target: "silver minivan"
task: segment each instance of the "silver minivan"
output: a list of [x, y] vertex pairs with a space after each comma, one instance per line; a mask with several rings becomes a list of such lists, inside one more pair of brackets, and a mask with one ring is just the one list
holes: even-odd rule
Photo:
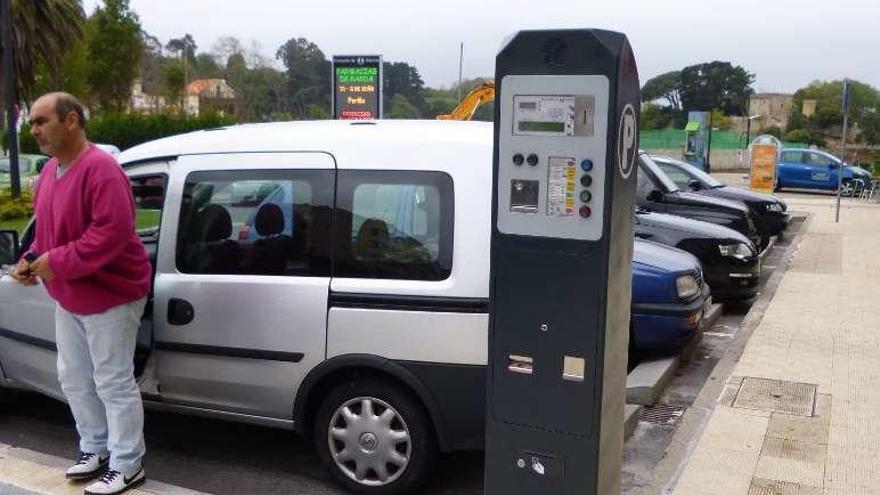
[[[425, 475], [439, 451], [482, 447], [488, 316], [488, 270], [491, 202], [492, 124], [473, 122], [411, 121], [348, 122], [335, 121], [242, 125], [166, 138], [127, 150], [118, 157], [130, 177], [137, 208], [137, 227], [155, 268], [154, 282], [139, 336], [134, 366], [147, 407], [292, 429], [310, 438], [336, 479], [351, 490], [366, 493], [406, 493]], [[30, 388], [63, 400], [55, 368], [54, 304], [41, 286], [24, 287], [5, 275], [0, 281], [0, 383], [6, 386]], [[33, 223], [17, 244], [18, 253], [30, 244]], [[6, 263], [15, 255], [7, 248]]]

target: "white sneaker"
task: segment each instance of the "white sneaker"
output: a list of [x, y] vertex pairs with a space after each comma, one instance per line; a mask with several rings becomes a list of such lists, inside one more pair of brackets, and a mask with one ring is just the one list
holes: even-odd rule
[[70, 479], [79, 480], [91, 479], [100, 475], [106, 468], [109, 461], [109, 456], [107, 453], [99, 454], [95, 453], [81, 452], [79, 461], [66, 471], [66, 478]]
[[95, 482], [86, 487], [84, 491], [85, 495], [113, 495], [122, 493], [143, 483], [146, 481], [145, 474], [143, 468], [139, 466], [126, 473], [122, 473], [112, 469], [107, 471]]

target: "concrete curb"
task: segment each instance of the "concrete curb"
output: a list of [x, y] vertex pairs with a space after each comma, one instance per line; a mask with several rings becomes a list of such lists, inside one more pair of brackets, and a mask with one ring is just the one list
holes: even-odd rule
[[[67, 481], [64, 477], [64, 471], [74, 461], [60, 457], [0, 444], [0, 495], [62, 495], [81, 494], [87, 483]], [[149, 479], [149, 472], [147, 472], [147, 482], [140, 487], [126, 492], [132, 495], [206, 495], [205, 493], [163, 483]]]
[[663, 391], [674, 376], [680, 362], [679, 355], [642, 362], [631, 371], [627, 377], [626, 404], [651, 406], [656, 404]]
[[627, 404], [625, 407], [624, 424], [624, 440], [625, 440], [632, 436], [638, 424], [641, 410], [643, 406]]
[[712, 327], [720, 317], [723, 311], [723, 304], [715, 303], [708, 309], [699, 330], [692, 340], [684, 347], [678, 355], [642, 362], [627, 375], [627, 404], [632, 405], [652, 406], [656, 404], [675, 372], [682, 362], [686, 362], [692, 359], [701, 340], [703, 331]]
[[720, 317], [722, 315], [724, 307], [722, 303], [713, 303], [709, 309], [704, 317], [703, 322], [702, 331], [709, 329], [711, 329]]
[[718, 362], [697, 398], [681, 418], [680, 426], [674, 435], [663, 459], [653, 470], [654, 483], [639, 490], [638, 494], [653, 495], [658, 493], [667, 494], [672, 493], [692, 451], [695, 447], [713, 412], [728, 378], [739, 361], [752, 334], [759, 325], [779, 286], [793, 255], [798, 249], [804, 235], [808, 230], [813, 217], [808, 216], [799, 232], [791, 236], [791, 243], [786, 249], [780, 261], [780, 266], [768, 280], [760, 294], [743, 320], [741, 328], [734, 337], [723, 358]]

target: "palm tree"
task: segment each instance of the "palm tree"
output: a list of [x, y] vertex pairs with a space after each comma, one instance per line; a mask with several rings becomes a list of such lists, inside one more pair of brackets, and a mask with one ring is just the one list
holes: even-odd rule
[[[17, 79], [16, 86], [19, 96], [30, 97], [33, 89], [38, 65], [43, 61], [50, 74], [59, 74], [65, 54], [74, 42], [82, 38], [85, 20], [85, 15], [80, 0], [0, 0], [11, 2], [13, 29], [14, 60]], [[0, 58], [4, 48], [0, 45]]]

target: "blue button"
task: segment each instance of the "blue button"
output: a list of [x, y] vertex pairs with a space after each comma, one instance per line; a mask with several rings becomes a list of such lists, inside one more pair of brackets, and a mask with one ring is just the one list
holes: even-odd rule
[[581, 162], [581, 167], [583, 171], [591, 171], [593, 168], [593, 163], [590, 159], [586, 159]]

